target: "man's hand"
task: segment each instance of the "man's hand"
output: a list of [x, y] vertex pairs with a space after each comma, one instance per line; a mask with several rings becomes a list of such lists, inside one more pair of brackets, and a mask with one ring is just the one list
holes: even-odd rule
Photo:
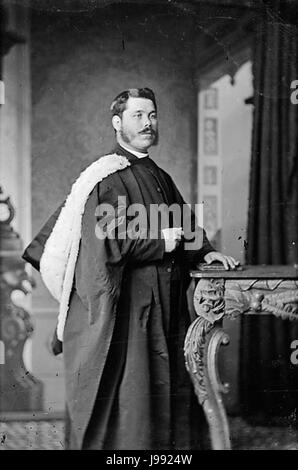
[[180, 228], [168, 228], [161, 230], [163, 239], [164, 237], [165, 243], [165, 250], [166, 252], [170, 252], [174, 251], [182, 239], [183, 233], [182, 227], [178, 227]]
[[238, 265], [239, 267], [240, 262], [236, 260], [232, 257], [231, 256], [227, 256], [219, 252], [213, 251], [211, 252], [210, 252], [204, 256], [204, 259], [207, 264], [211, 264], [213, 261], [217, 261], [221, 262], [224, 266], [226, 270], [233, 269], [235, 269]]

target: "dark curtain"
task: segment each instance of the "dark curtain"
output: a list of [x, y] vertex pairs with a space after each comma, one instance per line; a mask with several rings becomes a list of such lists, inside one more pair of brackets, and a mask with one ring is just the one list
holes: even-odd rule
[[[298, 262], [298, 105], [291, 102], [291, 82], [298, 79], [298, 36], [295, 24], [296, 11], [281, 11], [276, 4], [272, 9], [268, 8], [257, 28], [253, 64], [254, 86], [254, 121], [253, 126], [247, 247], [247, 264], [293, 264]], [[275, 421], [297, 422], [298, 398], [298, 366], [290, 363], [291, 342], [298, 337], [298, 322], [292, 322], [271, 317], [252, 316], [243, 318], [242, 325], [240, 388], [244, 415], [253, 417], [267, 423]]]

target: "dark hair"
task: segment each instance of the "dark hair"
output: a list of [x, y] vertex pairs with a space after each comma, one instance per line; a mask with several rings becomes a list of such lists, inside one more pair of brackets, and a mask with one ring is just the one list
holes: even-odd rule
[[148, 99], [152, 101], [157, 111], [156, 99], [154, 93], [151, 89], [147, 88], [132, 88], [122, 92], [118, 95], [116, 97], [113, 101], [110, 108], [113, 116], [117, 115], [121, 117], [123, 113], [126, 108], [126, 103], [130, 97], [137, 98], [144, 98]]

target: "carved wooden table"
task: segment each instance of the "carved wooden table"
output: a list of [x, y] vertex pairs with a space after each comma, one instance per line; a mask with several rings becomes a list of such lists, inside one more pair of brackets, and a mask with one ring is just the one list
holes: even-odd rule
[[192, 271], [191, 276], [196, 280], [196, 286], [194, 294], [194, 306], [197, 317], [190, 326], [186, 335], [184, 348], [186, 367], [190, 375], [199, 402], [203, 407], [209, 426], [212, 449], [217, 450], [227, 450], [231, 448], [229, 428], [227, 417], [221, 395], [228, 392], [229, 386], [221, 383], [218, 372], [218, 355], [221, 344], [228, 345], [229, 338], [222, 328], [222, 324], [224, 317], [231, 319], [243, 314], [273, 315], [283, 319], [298, 320], [298, 265], [292, 266], [244, 266], [242, 270], [230, 271]]

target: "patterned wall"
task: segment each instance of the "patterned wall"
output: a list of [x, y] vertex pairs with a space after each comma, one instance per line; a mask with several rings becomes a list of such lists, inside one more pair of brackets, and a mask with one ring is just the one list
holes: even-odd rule
[[199, 201], [203, 203], [203, 223], [209, 238], [216, 249], [221, 250], [222, 210], [221, 212], [222, 190], [221, 178], [222, 170], [222, 160], [219, 112], [219, 91], [216, 87], [212, 86], [200, 92], [199, 97], [199, 121], [198, 132], [199, 150], [198, 154], [199, 186]]

